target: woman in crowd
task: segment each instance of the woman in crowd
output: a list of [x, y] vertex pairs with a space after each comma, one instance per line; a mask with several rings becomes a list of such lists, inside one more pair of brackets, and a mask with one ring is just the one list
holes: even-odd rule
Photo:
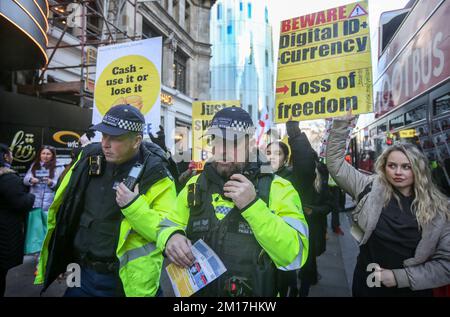
[[32, 213], [30, 213], [28, 224], [25, 253], [30, 254], [39, 252], [42, 245], [42, 241], [45, 236], [47, 225], [47, 218], [48, 210], [54, 198], [55, 188], [58, 182], [58, 179], [64, 168], [56, 166], [56, 151], [54, 147], [44, 145], [40, 150], [35, 160], [26, 174], [24, 178], [24, 184], [30, 187], [30, 193], [35, 196], [35, 200]]
[[33, 205], [34, 200], [34, 196], [28, 193], [20, 178], [15, 171], [10, 168], [12, 161], [12, 154], [6, 145], [0, 143], [0, 297], [4, 296], [6, 284], [6, 278], [8, 270], [23, 263], [24, 238], [24, 221], [26, 212], [30, 211]]
[[[318, 276], [316, 258], [325, 251], [326, 221], [326, 215], [329, 209], [326, 203], [328, 198], [323, 196], [325, 192], [323, 186], [327, 181], [327, 176], [323, 176], [321, 165], [318, 160], [317, 153], [313, 150], [307, 136], [299, 129], [299, 122], [294, 121], [290, 121], [286, 124], [291, 154], [292, 167], [288, 165], [289, 157], [289, 149], [287, 145], [282, 142], [274, 142], [268, 145], [266, 153], [273, 169], [277, 175], [289, 180], [297, 191], [301, 199], [303, 209], [309, 228], [309, 244], [308, 258], [306, 262], [299, 272], [299, 277], [301, 281], [299, 296], [304, 297], [308, 296], [311, 285], [317, 284]], [[293, 272], [283, 272], [279, 278], [281, 280], [280, 287], [280, 294], [285, 293], [289, 286], [292, 289], [291, 293], [296, 297], [297, 290], [296, 286], [297, 282]]]
[[[289, 165], [289, 150], [288, 146], [284, 143], [280, 141], [276, 141], [268, 145], [266, 149], [266, 154], [272, 168], [277, 175], [288, 180], [294, 185], [294, 179], [292, 169]], [[298, 295], [297, 278], [296, 271], [282, 271], [278, 271], [277, 284], [278, 292], [281, 297], [295, 297]]]
[[327, 160], [328, 170], [337, 183], [358, 202], [354, 212], [355, 223], [352, 229], [353, 236], [359, 241], [360, 250], [353, 278], [353, 296], [432, 296], [432, 289], [450, 284], [450, 212], [448, 200], [433, 183], [427, 158], [412, 144], [399, 144], [388, 147], [377, 160], [375, 166], [375, 175], [368, 176], [358, 171], [344, 160], [344, 154], [350, 116], [335, 119], [328, 141]]

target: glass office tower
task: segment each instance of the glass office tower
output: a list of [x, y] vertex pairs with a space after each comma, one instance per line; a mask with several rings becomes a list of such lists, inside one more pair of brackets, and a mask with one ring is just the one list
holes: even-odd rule
[[266, 0], [217, 0], [211, 11], [210, 37], [212, 45], [211, 74], [211, 85], [210, 94], [212, 100], [240, 100], [243, 108], [250, 113], [256, 124], [265, 107], [271, 120], [273, 118], [274, 94], [274, 74], [272, 28], [269, 22], [269, 14]]

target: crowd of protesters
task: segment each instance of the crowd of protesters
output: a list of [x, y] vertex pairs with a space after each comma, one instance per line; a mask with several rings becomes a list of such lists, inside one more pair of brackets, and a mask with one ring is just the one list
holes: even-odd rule
[[[220, 285], [235, 281], [239, 274], [245, 276], [236, 283], [246, 286], [237, 295], [259, 296], [308, 297], [311, 287], [320, 281], [316, 258], [325, 252], [329, 218], [332, 231], [339, 236], [344, 234], [339, 222], [339, 214], [345, 211], [346, 193], [352, 198], [356, 206], [352, 212], [351, 234], [360, 246], [353, 277], [353, 296], [433, 296], [433, 291], [450, 284], [450, 215], [448, 198], [435, 183], [427, 158], [414, 145], [400, 143], [388, 147], [374, 164], [375, 173], [371, 175], [359, 171], [345, 160], [345, 146], [348, 135], [349, 116], [335, 119], [329, 136], [326, 157], [320, 159], [296, 121], [286, 123], [287, 141], [273, 140], [263, 149], [258, 149], [258, 160], [255, 164], [234, 162], [229, 150], [240, 151], [254, 124], [244, 110], [228, 110], [219, 112], [208, 133], [214, 133], [216, 150], [213, 160], [200, 172], [190, 160], [176, 163], [166, 147], [163, 128], [144, 142], [141, 127], [145, 122], [139, 113], [134, 113], [130, 105], [115, 106], [109, 115], [134, 123], [133, 128], [118, 128], [106, 121], [91, 128], [104, 134], [101, 144], [88, 142], [95, 135], [89, 131], [82, 148], [73, 153], [71, 165], [57, 166], [55, 147], [43, 146], [23, 179], [11, 168], [12, 154], [6, 145], [0, 145], [0, 296], [5, 293], [7, 270], [22, 263], [24, 254], [32, 254], [41, 259], [35, 273], [37, 283], [44, 283], [44, 289], [60, 274], [64, 273], [61, 259], [81, 262], [84, 284], [79, 290], [68, 290], [65, 296], [163, 296], [159, 281], [163, 256], [180, 266], [192, 266], [191, 239], [201, 237], [214, 246], [222, 246], [217, 251], [229, 267], [229, 272], [200, 294], [208, 296], [233, 296], [233, 288], [224, 291]], [[117, 245], [121, 239], [147, 251], [151, 258], [139, 259], [153, 271], [144, 273], [136, 260], [129, 259], [130, 247]], [[129, 188], [120, 183], [138, 162], [145, 162], [141, 181], [137, 187]], [[99, 178], [92, 177], [91, 162], [94, 155], [107, 158]], [[233, 226], [233, 222], [245, 222], [251, 233], [249, 237], [238, 236]], [[367, 282], [371, 272], [368, 267], [375, 263], [374, 271], [381, 285], [372, 288]], [[251, 267], [254, 252], [264, 254], [267, 265]], [[259, 290], [258, 270], [262, 270], [269, 281]], [[264, 161], [271, 166], [271, 177], [259, 171]], [[225, 136], [226, 129], [232, 129], [237, 137], [234, 144]], [[232, 125], [234, 121], [249, 129], [244, 135]], [[221, 240], [214, 230], [232, 232], [225, 240]], [[211, 224], [204, 228], [196, 227], [198, 221], [205, 223], [208, 218]], [[232, 161], [231, 165], [218, 159], [219, 155]], [[196, 197], [189, 196], [197, 190], [201, 192]], [[58, 222], [55, 216], [57, 211], [62, 214]], [[242, 248], [235, 249], [241, 238]], [[76, 196], [79, 201], [74, 202], [70, 195]], [[272, 185], [265, 189], [264, 181]]]

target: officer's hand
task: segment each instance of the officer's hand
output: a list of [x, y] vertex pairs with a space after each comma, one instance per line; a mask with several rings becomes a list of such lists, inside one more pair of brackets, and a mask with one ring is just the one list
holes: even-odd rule
[[350, 108], [346, 113], [345, 115], [335, 118], [343, 121], [350, 121], [354, 119], [355, 117], [352, 112], [352, 108]]
[[135, 197], [139, 195], [139, 188], [138, 183], [135, 187], [134, 192], [130, 191], [125, 185], [124, 182], [120, 183], [116, 191], [116, 201], [120, 208], [122, 208], [128, 205]]
[[187, 239], [183, 234], [176, 233], [170, 237], [166, 244], [165, 253], [169, 260], [179, 266], [187, 268], [191, 266], [194, 262], [195, 258], [192, 253], [191, 249], [192, 245], [189, 239]]
[[224, 193], [225, 197], [231, 198], [235, 204], [238, 209], [244, 209], [249, 204], [256, 198], [256, 192], [254, 186], [244, 175], [240, 174], [233, 174], [230, 178], [231, 180], [225, 183], [224, 188]]

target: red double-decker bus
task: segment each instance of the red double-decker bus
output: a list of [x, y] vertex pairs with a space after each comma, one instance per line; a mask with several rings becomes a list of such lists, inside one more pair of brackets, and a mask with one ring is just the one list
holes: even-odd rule
[[374, 162], [386, 146], [401, 141], [416, 143], [426, 154], [434, 170], [439, 171], [444, 188], [450, 184], [450, 172], [449, 168], [450, 154], [450, 29], [449, 25], [450, 13], [450, 1], [442, 0], [418, 0], [409, 2], [404, 9], [383, 13], [380, 19], [378, 72], [374, 83], [374, 105], [375, 119], [371, 124], [354, 131], [351, 146], [353, 163], [362, 170], [373, 172]]

